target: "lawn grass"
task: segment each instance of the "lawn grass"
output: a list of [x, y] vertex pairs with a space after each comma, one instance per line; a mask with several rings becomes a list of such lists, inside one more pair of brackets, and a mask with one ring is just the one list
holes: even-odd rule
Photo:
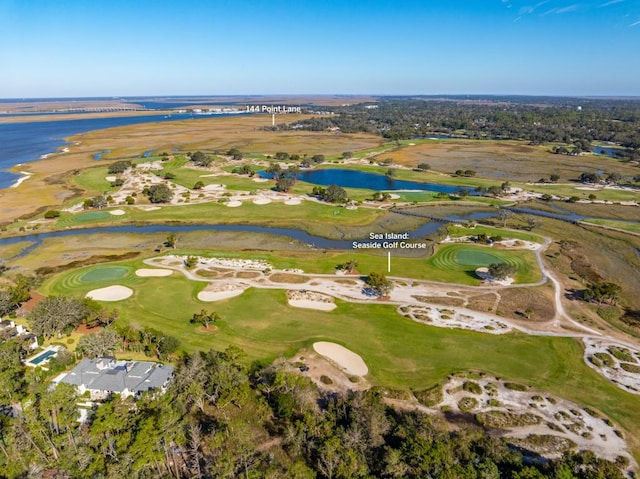
[[[247, 353], [247, 360], [271, 360], [282, 355], [290, 355], [320, 339], [341, 343], [362, 356], [370, 369], [369, 379], [375, 384], [396, 388], [425, 388], [445, 379], [449, 374], [470, 369], [483, 371], [501, 378], [531, 385], [542, 390], [600, 410], [624, 428], [630, 435], [638, 452], [640, 428], [637, 418], [640, 414], [640, 399], [616, 388], [583, 363], [581, 343], [575, 339], [531, 336], [520, 334], [497, 336], [425, 326], [400, 317], [393, 306], [356, 304], [337, 301], [338, 308], [331, 313], [288, 307], [284, 290], [249, 289], [239, 297], [214, 303], [202, 303], [196, 299], [197, 292], [203, 288], [205, 283], [190, 281], [176, 273], [169, 278], [138, 278], [132, 275], [118, 282], [134, 288], [135, 294], [127, 300], [109, 304], [121, 308], [121, 317], [118, 321], [156, 328], [180, 338], [185, 351], [220, 349], [236, 344]], [[86, 273], [81, 270], [51, 278], [40, 290], [47, 294], [84, 293], [90, 289], [103, 286], [99, 281], [91, 286], [62, 278]], [[188, 321], [192, 314], [203, 308], [215, 310], [221, 317], [215, 334], [202, 333]], [[129, 263], [132, 269], [141, 263]]]

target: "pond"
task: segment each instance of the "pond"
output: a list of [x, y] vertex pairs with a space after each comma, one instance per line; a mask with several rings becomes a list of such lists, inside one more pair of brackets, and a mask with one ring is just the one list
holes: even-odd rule
[[[418, 190], [449, 194], [453, 194], [463, 190], [468, 191], [470, 195], [477, 195], [474, 187], [464, 187], [393, 179], [388, 176], [348, 169], [328, 168], [324, 169], [303, 170], [298, 173], [297, 178], [298, 180], [322, 186], [337, 185], [344, 188], [360, 188], [378, 191], [393, 191], [406, 190], [413, 191]], [[274, 176], [264, 171], [260, 171], [258, 175], [263, 178], [272, 178]]]

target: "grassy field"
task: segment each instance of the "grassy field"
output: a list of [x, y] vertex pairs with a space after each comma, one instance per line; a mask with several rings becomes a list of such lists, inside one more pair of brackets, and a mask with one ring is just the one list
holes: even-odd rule
[[[240, 297], [212, 304], [202, 303], [196, 299], [197, 292], [203, 288], [204, 283], [189, 281], [177, 272], [166, 278], [136, 278], [132, 272], [141, 263], [127, 263], [129, 274], [117, 282], [134, 288], [135, 293], [129, 300], [111, 304], [121, 309], [121, 321], [157, 328], [180, 337], [184, 350], [219, 349], [234, 344], [246, 350], [249, 360], [262, 359], [270, 360], [282, 355], [289, 355], [318, 340], [336, 341], [363, 356], [370, 369], [370, 380], [375, 384], [397, 388], [423, 388], [442, 380], [449, 374], [470, 369], [481, 370], [504, 379], [525, 383], [602, 411], [621, 425], [630, 434], [638, 451], [640, 399], [614, 387], [585, 365], [582, 359], [582, 347], [578, 341], [571, 339], [526, 336], [522, 334], [498, 336], [429, 327], [401, 318], [391, 306], [354, 304], [338, 301], [338, 308], [330, 313], [287, 307], [284, 291], [249, 289]], [[47, 294], [64, 294], [74, 291], [77, 295], [113, 282], [100, 280], [89, 282], [83, 280], [90, 267], [52, 278], [40, 290]], [[190, 315], [204, 307], [216, 310], [222, 318], [215, 334], [202, 333], [188, 321]]]
[[584, 220], [585, 222], [601, 226], [618, 229], [624, 231], [636, 234], [640, 234], [640, 223], [638, 223], [636, 219], [635, 222], [625, 221], [612, 220], [596, 219], [591, 218]]
[[607, 171], [616, 171], [623, 175], [637, 175], [637, 169], [619, 160], [599, 155], [582, 155], [574, 157], [549, 153], [552, 145], [532, 146], [524, 142], [508, 141], [444, 139], [415, 142], [415, 146], [410, 146], [380, 155], [376, 160], [389, 157], [398, 163], [413, 167], [422, 162], [429, 163], [435, 171], [452, 172], [458, 169], [470, 169], [476, 171], [478, 176], [503, 181], [512, 181], [526, 182], [537, 181], [541, 178], [547, 178], [554, 173], [560, 175], [560, 182], [578, 178], [582, 172], [593, 172], [600, 169]]

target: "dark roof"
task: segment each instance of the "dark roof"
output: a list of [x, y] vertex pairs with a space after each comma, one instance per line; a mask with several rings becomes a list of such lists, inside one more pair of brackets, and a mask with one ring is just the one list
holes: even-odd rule
[[86, 387], [86, 389], [120, 393], [127, 390], [133, 393], [142, 392], [163, 387], [173, 375], [173, 366], [150, 362], [128, 361], [118, 361], [113, 358], [98, 358], [94, 359], [84, 359], [69, 373], [60, 382]]

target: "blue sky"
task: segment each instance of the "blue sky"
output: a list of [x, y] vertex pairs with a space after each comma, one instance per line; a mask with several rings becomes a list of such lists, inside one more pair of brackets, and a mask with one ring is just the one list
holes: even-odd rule
[[640, 96], [640, 0], [444, 0], [299, 1], [185, 0], [0, 0], [0, 98], [70, 96], [282, 94], [499, 94]]

